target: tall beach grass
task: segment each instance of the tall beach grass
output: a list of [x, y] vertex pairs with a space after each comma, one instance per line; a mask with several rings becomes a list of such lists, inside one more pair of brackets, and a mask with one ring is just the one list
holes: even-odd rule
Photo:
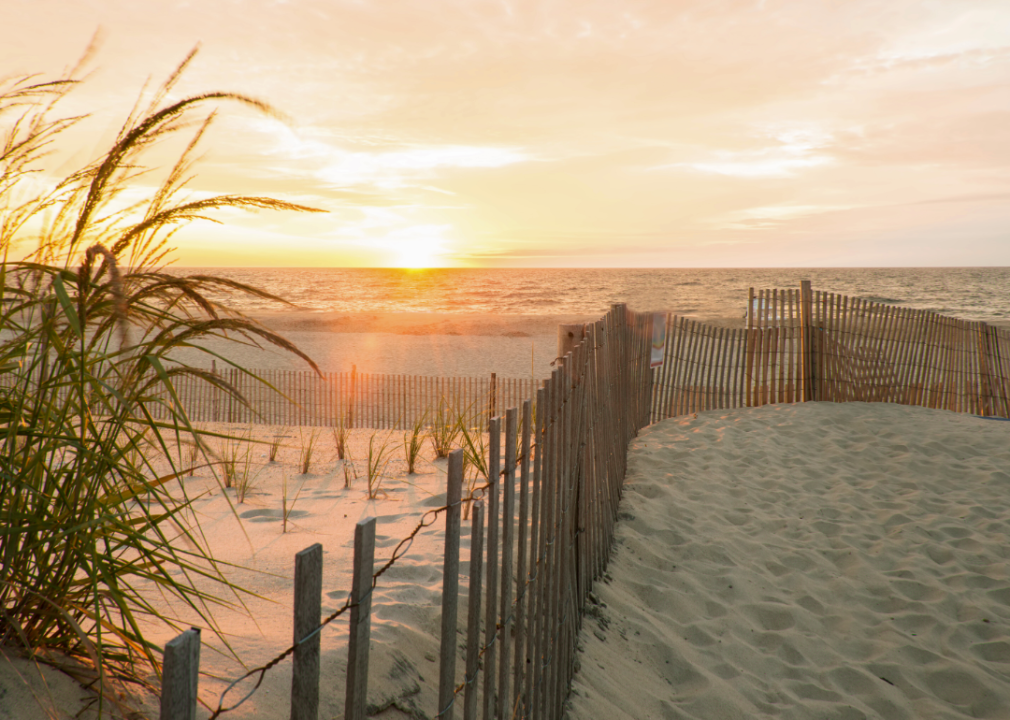
[[[311, 361], [287, 341], [214, 301], [224, 293], [246, 293], [281, 301], [252, 287], [209, 275], [181, 276], [165, 272], [170, 236], [183, 225], [227, 208], [306, 211], [312, 209], [264, 197], [221, 195], [194, 199], [182, 195], [197, 146], [219, 104], [230, 103], [272, 114], [270, 106], [234, 93], [214, 92], [168, 101], [190, 55], [148, 102], [136, 105], [105, 154], [48, 186], [36, 179], [47, 155], [79, 117], [57, 116], [57, 103], [78, 84], [73, 76], [51, 81], [22, 78], [0, 83], [0, 432], [0, 644], [17, 647], [30, 656], [70, 669], [99, 689], [99, 706], [114, 696], [107, 691], [110, 679], [142, 682], [150, 667], [159, 670], [160, 648], [143, 634], [146, 619], [183, 629], [149, 600], [153, 587], [181, 601], [212, 631], [214, 606], [242, 602], [242, 591], [227, 579], [200, 532], [183, 476], [208, 451], [175, 392], [176, 383], [187, 375], [241, 397], [220, 375], [172, 359], [176, 348], [199, 348], [234, 368], [235, 364], [203, 347], [204, 340], [224, 337], [243, 343], [269, 343]], [[185, 140], [174, 166], [160, 170], [144, 166], [144, 154], [173, 136]], [[158, 476], [149, 455], [152, 446], [168, 459], [171, 470]], [[156, 189], [141, 202], [134, 201], [142, 173], [147, 187], [157, 177]], [[169, 451], [182, 443], [196, 448], [185, 460]]]

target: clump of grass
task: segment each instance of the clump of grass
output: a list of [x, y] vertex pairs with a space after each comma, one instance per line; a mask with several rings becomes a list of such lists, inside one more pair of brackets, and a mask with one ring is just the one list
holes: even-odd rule
[[423, 446], [424, 432], [426, 414], [422, 413], [414, 422], [409, 431], [404, 434], [403, 446], [408, 475], [416, 474], [416, 467]]
[[223, 480], [225, 488], [232, 488], [234, 482], [241, 453], [241, 442], [239, 438], [231, 437], [224, 437], [221, 442], [221, 449], [219, 454]]
[[466, 493], [464, 500], [464, 518], [468, 518], [470, 505], [472, 504], [474, 492], [481, 477], [486, 482], [488, 478], [488, 461], [489, 453], [487, 435], [482, 428], [476, 428], [468, 427], [467, 418], [467, 411], [462, 411], [457, 415], [456, 422], [457, 431], [460, 438], [460, 447], [464, 451], [463, 464], [464, 478], [467, 484]]
[[186, 461], [185, 463], [187, 475], [192, 476], [195, 474], [196, 467], [201, 454], [201, 447], [195, 436], [194, 439], [185, 443], [186, 453]]
[[344, 488], [351, 488], [353, 481], [357, 479], [358, 476], [356, 467], [348, 449], [345, 457], [342, 461], [342, 467], [345, 483]]
[[286, 533], [290, 516], [304, 486], [304, 482], [300, 485], [293, 498], [289, 496], [288, 478], [285, 474], [282, 484], [282, 533]]
[[225, 488], [235, 488], [238, 503], [242, 504], [253, 487], [259, 474], [259, 470], [254, 472], [252, 432], [251, 427], [240, 436], [223, 438], [222, 465]]
[[344, 460], [347, 449], [347, 445], [349, 436], [349, 429], [345, 414], [341, 412], [337, 412], [337, 423], [331, 429], [336, 448], [337, 454], [339, 460]]
[[[188, 607], [228, 647], [213, 618], [212, 606], [230, 604], [225, 594], [241, 600], [237, 586], [219, 571], [179, 477], [187, 471], [167, 447], [165, 436], [199, 448], [199, 437], [175, 391], [177, 381], [189, 379], [210, 383], [242, 402], [241, 394], [220, 377], [196, 366], [169, 361], [180, 347], [203, 350], [206, 339], [264, 340], [312, 362], [284, 338], [227, 311], [220, 298], [236, 292], [279, 300], [274, 296], [228, 279], [166, 272], [169, 238], [181, 225], [228, 208], [308, 210], [269, 198], [228, 195], [195, 199], [178, 196], [191, 174], [192, 159], [214, 113], [195, 117], [209, 103], [234, 102], [270, 112], [265, 104], [237, 94], [216, 92], [168, 101], [188, 58], [146, 105], [138, 103], [105, 153], [44, 190], [36, 180], [46, 153], [81, 116], [58, 117], [55, 105], [78, 83], [72, 76], [45, 83], [26, 78], [0, 81], [0, 202], [0, 451], [0, 639], [39, 659], [59, 665], [99, 691], [101, 702], [118, 701], [107, 685], [113, 677], [146, 684], [149, 667], [160, 668], [160, 650], [144, 631], [151, 619], [181, 631], [177, 613], [163, 614], [145, 598], [141, 589], [155, 586]], [[145, 167], [143, 152], [187, 127], [195, 130], [175, 163], [161, 171]], [[152, 442], [166, 458], [170, 469], [161, 474], [141, 448]], [[134, 182], [141, 173], [155, 189], [144, 199], [123, 203], [124, 195], [144, 190]]]
[[432, 423], [429, 437], [436, 457], [440, 459], [448, 457], [459, 434], [457, 419], [454, 415], [446, 397], [442, 396], [432, 417]]
[[286, 426], [275, 429], [269, 447], [268, 458], [270, 463], [276, 462], [278, 452], [283, 443], [283, 441], [288, 435], [290, 428]]
[[319, 429], [313, 428], [306, 433], [300, 428], [299, 432], [301, 444], [299, 464], [303, 475], [309, 473], [311, 468], [315, 448], [321, 433]]
[[377, 433], [373, 433], [369, 440], [369, 447], [366, 468], [366, 474], [369, 499], [376, 499], [381, 489], [381, 483], [389, 462], [389, 434], [377, 446], [375, 442]]
[[238, 472], [235, 483], [237, 501], [240, 505], [244, 503], [248, 495], [254, 488], [263, 467], [258, 468], [254, 473], [252, 470], [252, 463], [247, 459]]

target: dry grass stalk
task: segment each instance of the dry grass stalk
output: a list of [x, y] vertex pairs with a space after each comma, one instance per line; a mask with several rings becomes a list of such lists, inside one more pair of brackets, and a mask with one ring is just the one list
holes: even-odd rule
[[408, 475], [416, 474], [416, 468], [423, 445], [424, 435], [424, 426], [426, 419], [426, 414], [423, 414], [415, 420], [408, 432], [404, 434], [404, 439], [403, 444]]
[[369, 440], [369, 447], [366, 468], [366, 475], [369, 499], [376, 499], [381, 489], [381, 483], [389, 462], [389, 445], [390, 435], [386, 436], [380, 444], [376, 445], [376, 433], [373, 433]]
[[[169, 101], [169, 95], [188, 58], [145, 108], [139, 103], [105, 153], [43, 191], [34, 180], [54, 142], [82, 117], [55, 117], [55, 106], [78, 82], [71, 76], [47, 83], [26, 78], [0, 81], [0, 186], [0, 324], [0, 468], [0, 638], [39, 659], [61, 665], [100, 691], [100, 703], [118, 702], [107, 684], [114, 677], [146, 684], [150, 666], [159, 669], [160, 649], [145, 636], [143, 617], [182, 631], [181, 623], [150, 605], [141, 592], [152, 584], [195, 612], [204, 626], [216, 633], [212, 607], [242, 603], [242, 591], [218, 570], [180, 477], [195, 466], [201, 432], [191, 423], [175, 389], [180, 380], [210, 383], [241, 402], [241, 394], [219, 376], [195, 366], [167, 361], [180, 346], [207, 352], [203, 341], [223, 338], [267, 342], [313, 362], [287, 340], [229, 311], [217, 298], [234, 292], [281, 300], [250, 286], [214, 276], [167, 273], [170, 235], [187, 223], [226, 208], [311, 210], [271, 198], [224, 195], [191, 200], [178, 196], [192, 174], [192, 160], [216, 110], [197, 117], [207, 105], [233, 102], [271, 112], [267, 105], [238, 94], [215, 92]], [[195, 131], [176, 162], [162, 172], [144, 166], [144, 151], [188, 127]], [[142, 189], [135, 181], [141, 173], [157, 187], [146, 199], [123, 208], [122, 196]], [[168, 448], [167, 438], [197, 448], [187, 469]], [[151, 446], [170, 464], [169, 472], [160, 474], [152, 464]], [[35, 242], [27, 255], [14, 245]]]
[[269, 448], [269, 454], [268, 458], [270, 463], [276, 462], [277, 455], [284, 439], [288, 436], [290, 429], [287, 425], [279, 428], [275, 429]]
[[443, 396], [437, 405], [436, 411], [432, 416], [432, 424], [429, 437], [437, 459], [446, 458], [451, 451], [459, 433], [457, 420], [447, 399]]
[[337, 412], [337, 423], [331, 429], [334, 440], [338, 458], [340, 460], [344, 460], [347, 449], [347, 444], [349, 436], [349, 429], [346, 419], [346, 415], [341, 412]]
[[311, 429], [307, 433], [300, 428], [299, 432], [301, 444], [299, 464], [303, 475], [310, 473], [315, 447], [322, 432], [315, 428]]

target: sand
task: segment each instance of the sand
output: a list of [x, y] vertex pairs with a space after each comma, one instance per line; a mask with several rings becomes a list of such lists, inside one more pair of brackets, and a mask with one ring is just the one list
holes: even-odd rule
[[633, 445], [612, 560], [580, 637], [584, 647], [570, 702], [572, 718], [806, 718], [1010, 718], [1010, 424], [939, 411], [890, 405], [812, 403], [703, 413], [696, 418], [665, 421], [642, 432]]
[[[1010, 424], [937, 411], [886, 405], [812, 403], [723, 412], [661, 423], [643, 431], [633, 445], [614, 556], [584, 623], [570, 711], [573, 718], [1010, 718], [1010, 581], [1007, 560], [1010, 525]], [[392, 458], [379, 499], [369, 500], [363, 477], [347, 488], [331, 435], [320, 435], [311, 472], [302, 475], [298, 455], [311, 430], [289, 429], [277, 462], [269, 463], [266, 445], [253, 451], [255, 485], [242, 505], [205, 470], [183, 481], [189, 493], [203, 495], [193, 504], [208, 542], [218, 557], [250, 569], [227, 571], [230, 579], [262, 596], [245, 600], [249, 612], [217, 611], [217, 617], [244, 667], [205, 632], [200, 698], [213, 707], [228, 681], [269, 660], [291, 643], [293, 555], [316, 542], [324, 545], [324, 614], [342, 605], [349, 589], [354, 523], [367, 516], [378, 517], [377, 561], [384, 561], [427, 511], [444, 503], [445, 464], [426, 449], [418, 476], [406, 476], [399, 432], [389, 437]], [[416, 539], [406, 557], [384, 576], [374, 595], [369, 707], [378, 718], [421, 717], [433, 715], [437, 690], [443, 520]], [[66, 717], [80, 709], [80, 690], [64, 677], [14, 659], [0, 664], [0, 719]], [[347, 623], [343, 618], [322, 632], [322, 718], [343, 716]], [[286, 718], [290, 699], [290, 660], [268, 673], [261, 688], [230, 718]], [[351, 449], [360, 475], [372, 431], [354, 432]], [[468, 571], [469, 524], [463, 522], [461, 591]], [[285, 533], [281, 521], [285, 481], [294, 504]], [[157, 698], [141, 695], [135, 699], [149, 717], [157, 717]], [[163, 644], [175, 632], [151, 626], [150, 637]], [[276, 429], [256, 426], [256, 437], [270, 441]], [[246, 684], [227, 697], [230, 705], [249, 690]], [[460, 607], [459, 628], [466, 627], [465, 597]], [[215, 426], [239, 434], [248, 428]]]
[[[283, 335], [314, 359], [322, 370], [328, 372], [349, 372], [354, 365], [360, 373], [409, 374], [434, 376], [479, 377], [497, 373], [498, 377], [548, 378], [557, 352], [557, 328], [558, 324], [596, 321], [597, 317], [564, 315], [498, 315], [403, 313], [343, 314], [296, 311], [253, 317], [267, 328]], [[248, 368], [304, 370], [308, 367], [302, 360], [268, 346], [264, 350], [248, 347], [235, 347], [233, 343], [210, 341], [207, 346], [217, 351], [225, 351], [230, 358]], [[199, 352], [182, 351], [175, 354], [182, 360], [210, 368], [211, 358]]]
[[[291, 644], [294, 554], [319, 542], [324, 548], [323, 615], [341, 607], [351, 586], [354, 525], [365, 517], [377, 517], [376, 569], [389, 557], [398, 541], [410, 533], [427, 510], [445, 504], [446, 460], [436, 460], [429, 445], [425, 447], [415, 475], [407, 475], [401, 432], [376, 431], [374, 448], [389, 441], [389, 459], [377, 499], [369, 500], [364, 468], [373, 430], [353, 430], [349, 444], [350, 460], [338, 460], [332, 434], [319, 432], [309, 473], [301, 474], [300, 451], [317, 429], [252, 426], [252, 437], [267, 444], [280, 434], [282, 443], [275, 462], [269, 462], [269, 445], [256, 446], [252, 453], [251, 488], [241, 504], [236, 489], [224, 489], [207, 469], [183, 478], [202, 531], [216, 558], [248, 569], [226, 569], [228, 579], [261, 597], [242, 596], [247, 611], [216, 608], [214, 614], [229, 643], [245, 665], [230, 656], [222, 642], [204, 630], [199, 698], [214, 708], [228, 683], [254, 667], [266, 663]], [[416, 538], [407, 555], [388, 571], [374, 593], [369, 705], [373, 711], [394, 706], [422, 718], [436, 705], [444, 520], [440, 518]], [[38, 671], [15, 658], [10, 666], [0, 663], [0, 718], [47, 719], [45, 708], [60, 708], [64, 718], [81, 708], [81, 692], [61, 674], [45, 669], [65, 684], [33, 685], [38, 702], [23, 690], [19, 696], [4, 695], [4, 689], [25, 684], [17, 677]], [[320, 718], [343, 716], [348, 622], [345, 615], [332, 623], [321, 635], [323, 689], [320, 706]], [[287, 718], [290, 702], [291, 660], [268, 673], [260, 689], [228, 718]], [[166, 599], [156, 600], [158, 607], [186, 623], [202, 624], [190, 611]], [[158, 698], [140, 692], [130, 701], [148, 717], [158, 718]], [[147, 636], [162, 645], [177, 634], [169, 628], [148, 623]], [[250, 431], [250, 427], [208, 423], [205, 429], [238, 436]], [[253, 686], [249, 681], [228, 695], [228, 706], [240, 700]], [[362, 475], [345, 488], [344, 466], [352, 467]], [[286, 531], [283, 526], [284, 493], [292, 501]], [[469, 547], [469, 528], [464, 522], [462, 546]], [[211, 446], [221, 451], [223, 441], [210, 439]], [[201, 587], [220, 593], [220, 588], [205, 582]], [[468, 568], [464, 551], [462, 572]], [[163, 457], [156, 466], [168, 467]], [[198, 718], [210, 713], [200, 708]]]

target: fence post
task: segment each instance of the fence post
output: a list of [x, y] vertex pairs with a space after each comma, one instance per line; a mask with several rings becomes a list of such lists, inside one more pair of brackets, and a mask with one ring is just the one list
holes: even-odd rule
[[446, 515], [441, 628], [439, 693], [437, 717], [449, 720], [453, 717], [453, 709], [455, 682], [455, 663], [456, 659], [459, 570], [459, 553], [463, 468], [463, 449], [458, 449], [449, 454], [447, 473]]
[[811, 282], [804, 279], [801, 283], [800, 303], [801, 323], [801, 366], [803, 393], [803, 401], [808, 402], [816, 399], [814, 370], [815, 366], [814, 333], [812, 309], [812, 295]]
[[531, 447], [532, 403], [527, 399], [522, 401], [522, 425], [520, 469], [519, 518], [519, 533], [517, 551], [517, 591], [515, 617], [515, 637], [513, 669], [514, 675], [514, 694], [520, 697], [518, 713], [519, 717], [524, 717], [527, 705], [527, 696], [523, 682], [528, 671], [525, 663], [530, 624], [526, 616], [526, 596], [529, 589], [527, 561], [528, 555], [528, 529], [530, 525], [529, 502], [530, 456]]
[[492, 372], [491, 374], [488, 399], [488, 420], [497, 415], [497, 380], [496, 373]]
[[989, 329], [987, 323], [980, 322], [976, 324], [977, 336], [977, 351], [979, 370], [979, 392], [978, 411], [982, 416], [995, 415], [994, 408], [995, 404], [992, 400], [991, 366], [989, 348]]
[[[512, 603], [513, 571], [513, 550], [514, 510], [516, 457], [518, 433], [518, 409], [514, 407], [506, 409], [505, 450], [502, 507], [502, 539], [500, 605], [501, 630], [498, 637], [499, 649], [498, 704], [497, 718], [510, 718], [513, 705], [510, 693], [511, 668], [510, 663], [510, 623], [509, 619]], [[489, 597], [489, 603], [495, 600]]]
[[496, 654], [493, 648], [497, 638], [497, 624], [496, 601], [498, 594], [498, 556], [500, 523], [499, 500], [501, 483], [499, 478], [500, 462], [500, 439], [501, 417], [495, 417], [490, 420], [489, 437], [488, 476], [487, 544], [485, 572], [487, 585], [487, 599], [485, 611], [485, 645], [488, 649], [484, 659], [483, 703], [483, 717], [487, 720], [494, 717], [496, 690]]
[[483, 555], [484, 509], [483, 500], [475, 500], [472, 505], [472, 522], [469, 575], [468, 614], [466, 649], [464, 712], [464, 720], [476, 720], [477, 712], [479, 655], [480, 651], [480, 613], [482, 589]]
[[346, 677], [345, 720], [364, 720], [368, 681], [368, 666], [370, 635], [370, 613], [374, 559], [376, 518], [370, 517], [357, 522], [355, 529], [353, 569], [347, 671]]
[[[220, 401], [220, 391], [217, 386], [212, 384], [210, 387], [211, 399], [212, 421], [216, 422], [220, 421], [219, 411]], [[216, 359], [212, 359], [212, 374], [217, 377]]]
[[563, 358], [581, 342], [585, 334], [585, 325], [580, 323], [578, 324], [559, 324], [558, 329], [558, 341], [557, 358]]
[[322, 571], [322, 545], [317, 543], [295, 555], [294, 602], [294, 641], [297, 645], [293, 656], [291, 702], [291, 720], [316, 720], [318, 716], [320, 661], [320, 638], [317, 632], [321, 617]]
[[350, 379], [350, 387], [348, 405], [348, 428], [353, 429], [354, 427], [354, 411], [356, 396], [356, 384], [357, 378], [356, 365], [352, 365], [352, 369]]
[[200, 645], [200, 630], [194, 627], [182, 633], [167, 643], [164, 650], [160, 704], [160, 720], [196, 720], [196, 714]]

